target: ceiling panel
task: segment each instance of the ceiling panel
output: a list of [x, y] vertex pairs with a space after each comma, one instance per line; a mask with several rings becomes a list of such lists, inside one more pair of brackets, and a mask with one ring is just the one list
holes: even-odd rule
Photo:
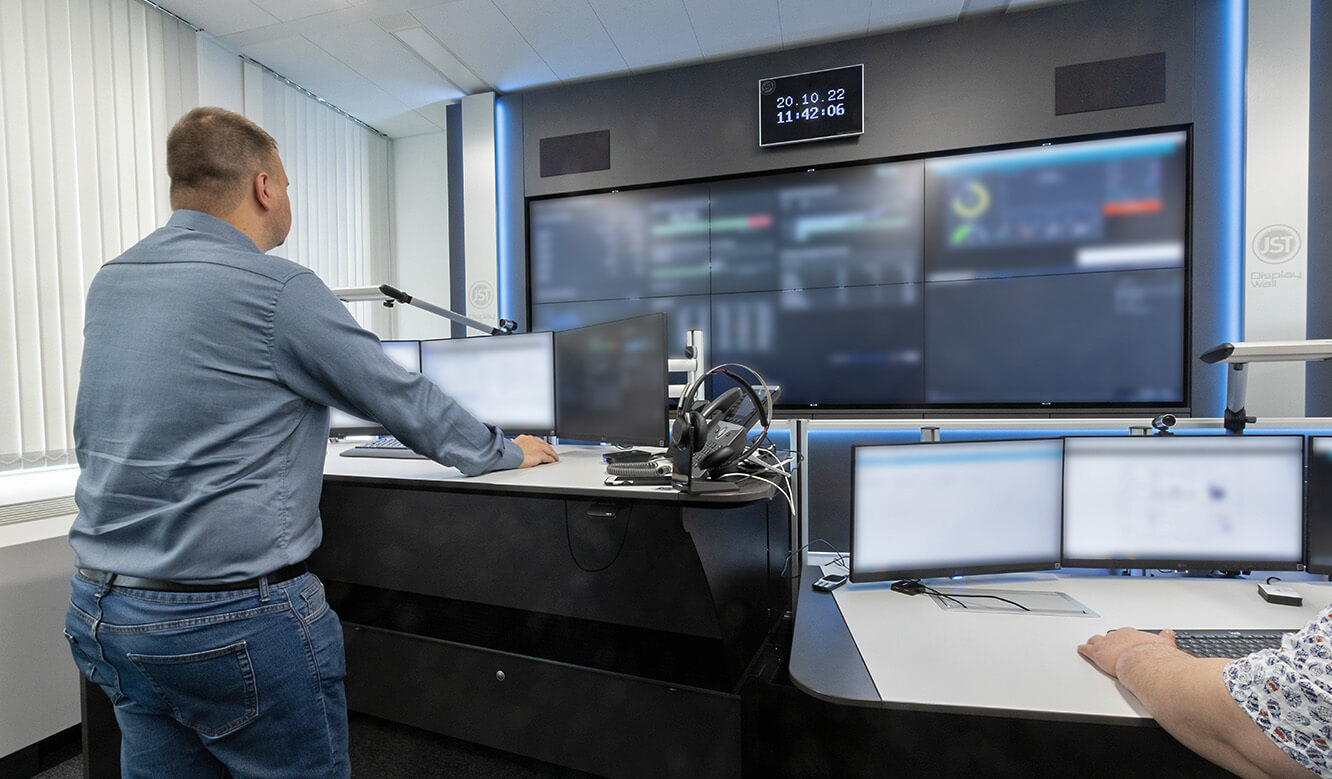
[[234, 0], [234, 2], [219, 3], [214, 0], [158, 0], [157, 4], [194, 25], [202, 28], [215, 36], [221, 36], [270, 25], [279, 22], [277, 18], [248, 0]]
[[373, 125], [378, 130], [393, 138], [406, 137], [438, 132], [444, 129], [444, 123], [435, 123], [418, 111], [408, 111], [397, 115], [377, 120]]
[[291, 21], [327, 12], [345, 9], [352, 5], [348, 0], [251, 0], [282, 21]]
[[259, 43], [244, 49], [244, 53], [366, 123], [378, 127], [381, 122], [410, 112], [411, 107], [374, 84], [318, 46], [304, 37]]
[[629, 68], [636, 70], [701, 60], [703, 55], [684, 5], [677, 0], [589, 0], [591, 6], [620, 52]]
[[780, 21], [776, 2], [772, 0], [729, 0], [725, 3], [714, 0], [683, 0], [704, 56], [708, 58], [719, 58], [762, 49], [779, 49], [782, 44]]
[[872, 0], [870, 12], [870, 31], [882, 30], [886, 28], [957, 20], [966, 5], [966, 0]]
[[371, 82], [412, 108], [463, 97], [463, 92], [411, 52], [397, 39], [371, 21], [361, 21], [334, 30], [306, 35], [308, 39]]
[[968, 0], [965, 13], [969, 15], [988, 12], [1004, 10], [1009, 5], [1009, 0]]
[[805, 0], [779, 0], [779, 10], [782, 36], [785, 44], [791, 45], [835, 38], [844, 38], [865, 34], [868, 29], [871, 0], [846, 0], [836, 3], [816, 3]]
[[535, 85], [551, 83], [558, 80], [553, 70], [526, 41], [490, 0], [460, 0], [446, 4], [412, 12], [432, 34], [483, 80], [503, 91], [511, 91]]
[[560, 79], [567, 80], [605, 74], [622, 74], [627, 72], [627, 65], [587, 0], [493, 0], [494, 4], [526, 41], [541, 57]]

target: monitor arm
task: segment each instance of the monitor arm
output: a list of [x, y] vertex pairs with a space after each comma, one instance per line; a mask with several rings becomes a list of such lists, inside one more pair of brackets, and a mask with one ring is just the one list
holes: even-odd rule
[[491, 335], [511, 334], [517, 330], [517, 323], [512, 320], [500, 319], [497, 327], [492, 327], [481, 322], [414, 297], [388, 284], [384, 284], [377, 286], [369, 286], [336, 288], [331, 291], [344, 302], [379, 300], [387, 307], [391, 307], [396, 303], [414, 306], [457, 323]]
[[1321, 361], [1332, 359], [1332, 340], [1308, 340], [1304, 341], [1284, 341], [1223, 343], [1205, 351], [1199, 358], [1206, 364], [1227, 363], [1231, 369], [1227, 371], [1227, 403], [1224, 415], [1224, 427], [1228, 433], [1241, 434], [1247, 424], [1256, 422], [1256, 417], [1248, 416], [1245, 409], [1248, 373], [1247, 364], [1253, 362]]

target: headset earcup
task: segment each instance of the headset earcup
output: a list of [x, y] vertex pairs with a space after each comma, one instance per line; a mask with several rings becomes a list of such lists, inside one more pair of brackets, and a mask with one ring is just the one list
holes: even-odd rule
[[700, 460], [699, 465], [700, 470], [707, 471], [720, 467], [726, 464], [738, 454], [737, 450], [730, 446], [723, 446]]
[[686, 449], [691, 453], [697, 452], [705, 442], [707, 425], [702, 414], [695, 411], [689, 411], [678, 417], [673, 424], [672, 431], [672, 441], [679, 448]]

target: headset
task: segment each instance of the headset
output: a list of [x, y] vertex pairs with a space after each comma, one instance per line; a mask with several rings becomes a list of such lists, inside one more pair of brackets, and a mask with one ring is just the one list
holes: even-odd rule
[[[683, 393], [678, 404], [676, 417], [672, 425], [671, 440], [673, 448], [688, 453], [691, 461], [706, 446], [716, 415], [729, 413], [740, 400], [735, 388], [723, 393], [700, 411], [693, 410], [695, 397], [707, 378], [714, 374], [725, 375], [736, 384], [740, 392], [747, 396], [757, 411], [763, 434], [737, 455], [737, 448], [734, 442], [723, 445], [701, 457], [695, 465], [702, 472], [718, 471], [729, 464], [746, 459], [760, 446], [770, 426], [772, 418], [772, 391], [761, 375], [752, 368], [739, 363], [726, 363], [713, 368], [697, 378]], [[764, 390], [764, 396], [761, 400], [750, 384], [744, 381], [727, 368], [742, 369], [752, 375]]]

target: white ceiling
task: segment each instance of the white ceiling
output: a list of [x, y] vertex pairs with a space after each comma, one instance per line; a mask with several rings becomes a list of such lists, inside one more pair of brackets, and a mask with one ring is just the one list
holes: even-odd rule
[[971, 14], [1014, 11], [1065, 0], [225, 0], [154, 0], [157, 4], [215, 37], [222, 46], [256, 60], [393, 138], [442, 130], [445, 106], [466, 94], [488, 91], [510, 92], [531, 87], [621, 75], [874, 34], [891, 28], [954, 21]]

